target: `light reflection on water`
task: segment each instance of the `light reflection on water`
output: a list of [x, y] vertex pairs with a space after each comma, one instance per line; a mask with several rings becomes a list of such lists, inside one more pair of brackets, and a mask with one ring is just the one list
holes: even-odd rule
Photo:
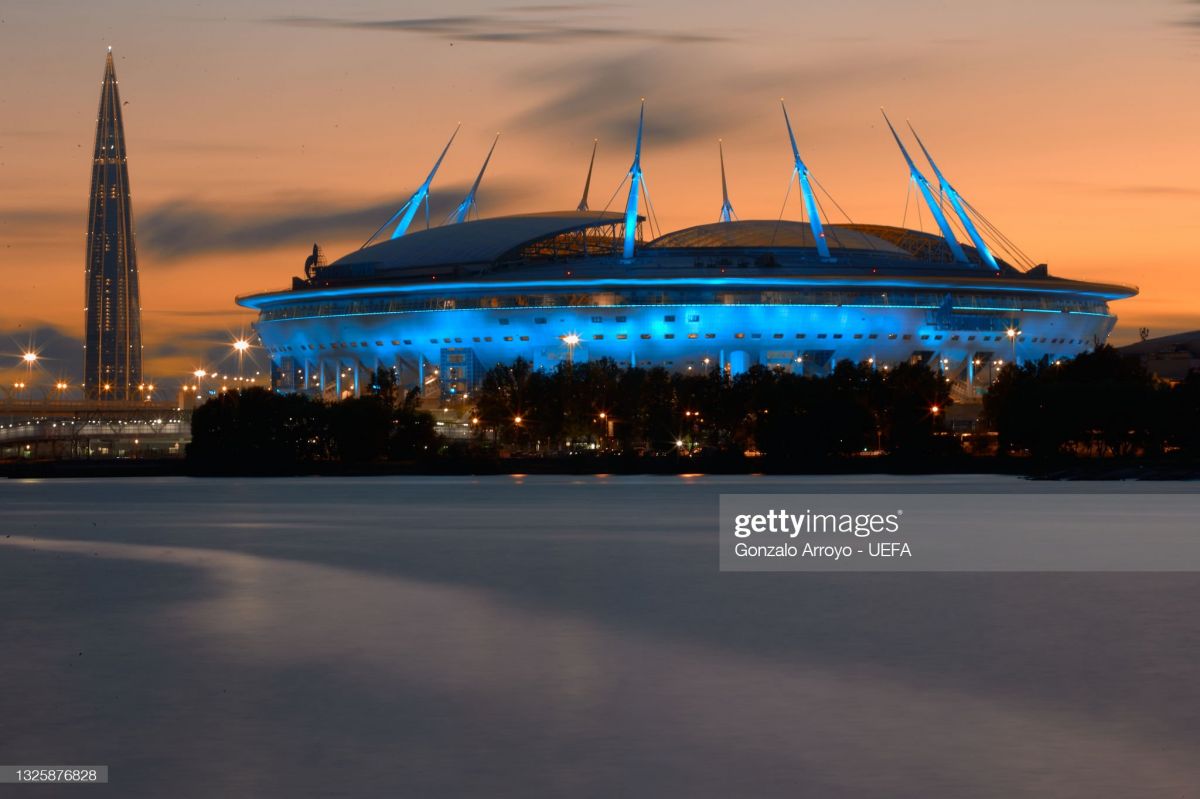
[[3, 762], [108, 762], [112, 784], [85, 789], [99, 796], [444, 795], [1070, 797], [1178, 795], [1199, 785], [1200, 693], [1194, 664], [1200, 652], [1200, 577], [1194, 575], [722, 574], [716, 571], [716, 496], [722, 491], [1029, 490], [1030, 485], [996, 478], [522, 478], [54, 481], [0, 485], [7, 538], [0, 538], [0, 631], [9, 645], [0, 665]]

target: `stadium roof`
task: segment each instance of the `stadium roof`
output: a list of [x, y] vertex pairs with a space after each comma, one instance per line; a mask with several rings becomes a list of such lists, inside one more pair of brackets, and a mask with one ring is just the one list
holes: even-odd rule
[[[645, 246], [658, 249], [673, 248], [816, 248], [811, 226], [807, 223], [789, 220], [739, 220], [705, 224], [666, 233]], [[826, 241], [831, 250], [860, 250], [873, 251], [901, 257], [910, 257], [909, 252], [897, 245], [863, 231], [831, 225], [825, 227]]]
[[495, 217], [421, 230], [357, 250], [335, 261], [330, 267], [348, 267], [371, 268], [377, 272], [438, 265], [484, 263], [494, 262], [511, 252], [533, 242], [570, 232], [622, 222], [625, 216], [620, 213], [584, 211], [560, 211]]

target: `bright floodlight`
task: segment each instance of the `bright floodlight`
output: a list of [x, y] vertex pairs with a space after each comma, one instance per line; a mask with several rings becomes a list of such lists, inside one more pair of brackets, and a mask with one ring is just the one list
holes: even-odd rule
[[250, 343], [244, 339], [237, 339], [233, 344], [234, 349], [240, 352], [244, 352], [250, 347]]
[[33, 352], [27, 352], [23, 354], [23, 360], [27, 363], [31, 364], [36, 362], [38, 359], [37, 353]]
[[193, 374], [197, 379], [201, 379], [206, 376], [206, 371], [202, 369], [198, 369], [193, 372]]
[[572, 347], [576, 345], [580, 342], [580, 336], [575, 333], [570, 333], [562, 337], [562, 339], [567, 345]]

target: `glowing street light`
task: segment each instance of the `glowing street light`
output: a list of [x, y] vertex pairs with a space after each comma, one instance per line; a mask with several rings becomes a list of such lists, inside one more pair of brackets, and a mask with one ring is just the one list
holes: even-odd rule
[[568, 346], [568, 363], [573, 365], [573, 352], [575, 347], [580, 343], [581, 339], [578, 334], [572, 332], [561, 337], [561, 340]]
[[235, 340], [232, 345], [234, 349], [240, 353], [246, 352], [250, 348], [250, 343], [244, 339]]
[[1012, 345], [1012, 361], [1016, 366], [1017, 362], [1015, 353], [1015, 349], [1017, 338], [1021, 333], [1022, 331], [1014, 327], [1011, 327], [1006, 330], [1006, 334]]
[[34, 364], [38, 361], [39, 357], [36, 352], [29, 351], [24, 353], [22, 357], [24, 362], [28, 365], [32, 366]]

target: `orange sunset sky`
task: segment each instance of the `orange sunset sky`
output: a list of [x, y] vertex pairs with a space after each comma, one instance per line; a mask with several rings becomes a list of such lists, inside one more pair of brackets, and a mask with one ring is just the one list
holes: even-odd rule
[[[663, 230], [716, 220], [720, 202], [716, 140], [723, 137], [733, 206], [742, 219], [778, 217], [792, 165], [777, 98], [786, 97], [803, 155], [815, 175], [856, 222], [902, 223], [908, 186], [906, 169], [881, 122], [879, 107], [915, 124], [946, 174], [975, 206], [1053, 274], [1138, 285], [1140, 297], [1117, 303], [1117, 342], [1200, 327], [1200, 153], [1200, 3], [1181, 0], [1006, 0], [666, 2], [525, 5], [493, 2], [94, 2], [12, 1], [0, 10], [0, 270], [0, 369], [8, 380], [29, 343], [42, 349], [44, 374], [77, 377], [81, 364], [85, 222], [92, 141], [105, 52], [112, 45], [124, 107], [141, 279], [146, 377], [172, 386], [196, 366], [212, 366], [254, 317], [234, 304], [234, 295], [287, 286], [316, 240], [331, 260], [360, 244], [419, 183], [458, 120], [464, 126], [435, 183], [434, 217], [461, 198], [497, 130], [504, 132], [478, 199], [482, 215], [575, 207], [594, 136], [600, 141], [591, 205], [602, 207], [628, 169], [639, 96], [648, 98], [644, 170]], [[800, 218], [794, 192], [784, 214]]]

